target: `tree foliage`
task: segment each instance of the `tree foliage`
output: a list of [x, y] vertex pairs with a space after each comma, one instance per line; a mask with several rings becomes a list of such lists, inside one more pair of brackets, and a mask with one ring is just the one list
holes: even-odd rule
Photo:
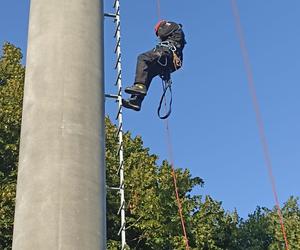
[[[268, 246], [273, 242], [274, 238], [273, 234], [272, 234], [270, 226], [270, 222], [268, 218], [269, 210], [265, 208], [257, 207], [253, 214], [248, 215], [247, 220], [240, 220], [236, 243], [236, 249], [253, 250], [257, 250], [268, 249]], [[276, 219], [276, 224], [278, 221]]]
[[[183, 250], [185, 247], [177, 204], [175, 197], [173, 179], [171, 173], [171, 165], [166, 161], [158, 162], [158, 156], [150, 153], [150, 149], [144, 147], [141, 136], [134, 137], [127, 131], [124, 135], [125, 180], [126, 216], [127, 220], [126, 231], [128, 249], [160, 249], [164, 250], [173, 249]], [[227, 213], [222, 207], [222, 203], [209, 196], [203, 197], [191, 193], [195, 187], [205, 185], [200, 177], [193, 177], [187, 168], [177, 168], [176, 173], [179, 196], [182, 203], [182, 210], [185, 220], [190, 249], [211, 250], [278, 250], [284, 249], [284, 242], [276, 208], [270, 209], [258, 207], [247, 219], [241, 219], [236, 211]], [[21, 63], [22, 54], [20, 50], [11, 44], [5, 42], [0, 60], [0, 202], [0, 249], [11, 249], [18, 157], [24, 75], [24, 68]], [[117, 128], [107, 116], [105, 121], [106, 131], [106, 150], [107, 186], [116, 187], [120, 186], [118, 174], [119, 163], [118, 156]], [[300, 210], [297, 198], [292, 197], [283, 205], [282, 212], [290, 249], [300, 249]], [[120, 249], [120, 237], [118, 233], [120, 226], [120, 219], [118, 213], [120, 202], [119, 193], [114, 190], [108, 189], [107, 196], [107, 221], [108, 249]]]
[[[126, 198], [127, 232], [127, 242], [131, 249], [184, 249], [184, 241], [182, 236], [180, 220], [175, 196], [170, 164], [164, 160], [160, 167], [156, 163], [158, 156], [149, 153], [149, 149], [143, 147], [143, 143], [141, 137], [132, 138], [128, 131], [124, 136], [125, 176]], [[203, 180], [197, 177], [192, 179], [189, 170], [177, 169], [176, 174], [179, 188], [179, 193], [182, 204], [185, 217], [189, 218], [194, 211], [200, 201], [200, 197], [190, 195], [190, 191], [197, 185], [203, 185]], [[107, 184], [111, 186], [119, 186], [119, 181], [117, 171], [119, 165], [118, 161], [117, 152], [118, 147], [116, 139], [117, 128], [106, 118], [106, 142]], [[117, 234], [119, 227], [119, 216], [116, 215], [119, 205], [119, 195], [113, 191], [109, 191], [107, 195], [108, 199], [108, 238], [118, 242], [119, 238]]]
[[234, 249], [235, 242], [236, 226], [238, 222], [238, 217], [236, 213], [231, 214], [225, 211], [221, 206], [221, 202], [215, 201], [209, 196], [207, 196], [202, 204], [200, 204], [199, 209], [193, 216], [194, 231], [194, 235], [197, 249], [210, 249], [214, 250], [229, 249]]
[[[290, 249], [300, 249], [300, 210], [298, 202], [298, 198], [290, 197], [281, 210], [284, 222], [284, 225], [289, 246]], [[281, 227], [278, 221], [277, 207], [274, 207], [272, 211], [266, 216], [270, 222], [269, 229], [274, 238], [270, 245], [269, 249], [274, 250], [285, 249], [285, 244], [283, 235]]]
[[0, 249], [10, 249], [12, 240], [13, 220], [16, 186], [16, 173], [18, 162], [19, 140], [22, 109], [22, 105], [23, 87], [25, 71], [21, 63], [22, 55], [20, 50], [11, 44], [4, 43], [2, 55], [0, 58], [0, 138], [0, 230]]

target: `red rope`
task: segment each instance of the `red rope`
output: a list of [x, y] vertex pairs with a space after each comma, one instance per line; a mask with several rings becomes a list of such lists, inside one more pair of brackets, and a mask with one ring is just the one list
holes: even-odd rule
[[189, 250], [189, 244], [187, 235], [186, 230], [184, 218], [182, 212], [182, 204], [179, 197], [178, 189], [177, 184], [177, 180], [174, 166], [173, 153], [171, 138], [171, 136], [168, 119], [165, 120], [165, 121], [167, 133], [167, 140], [169, 157], [171, 164], [171, 172], [173, 179], [175, 192], [178, 209], [178, 210], [180, 217], [183, 233], [186, 246], [186, 250]]
[[160, 4], [160, 0], [157, 0], [157, 17], [159, 21], [161, 18], [161, 11]]
[[285, 243], [285, 249], [288, 250], [289, 248], [288, 242], [284, 225], [283, 218], [280, 207], [278, 196], [276, 189], [276, 185], [275, 180], [273, 173], [272, 164], [267, 141], [265, 134], [264, 127], [257, 96], [255, 87], [253, 78], [254, 79], [250, 62], [248, 51], [246, 45], [245, 39], [243, 33], [239, 12], [236, 0], [231, 0], [231, 4], [233, 12], [235, 19], [236, 27], [240, 42], [240, 47], [241, 47], [244, 64], [247, 74], [248, 81], [248, 85], [250, 90], [255, 111], [256, 115], [256, 119], [259, 130], [259, 134], [261, 142], [263, 149], [265, 161], [267, 168], [272, 187], [272, 189], [275, 201], [280, 224]]
[[[186, 230], [185, 223], [182, 211], [182, 204], [180, 200], [178, 191], [176, 174], [174, 166], [173, 153], [171, 140], [171, 136], [170, 132], [168, 119], [165, 120], [167, 135], [167, 140], [169, 157], [171, 164], [171, 173], [173, 178], [175, 193], [178, 209], [179, 214], [181, 222], [182, 229], [185, 242], [185, 249], [188, 250], [190, 249], [187, 235]], [[157, 17], [159, 21], [161, 19], [161, 15], [160, 0], [157, 0]], [[166, 109], [166, 98], [164, 101], [165, 107]]]

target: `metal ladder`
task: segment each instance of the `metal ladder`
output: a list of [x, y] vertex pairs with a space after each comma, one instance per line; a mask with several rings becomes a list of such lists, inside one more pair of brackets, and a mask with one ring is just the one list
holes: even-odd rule
[[117, 132], [118, 142], [118, 147], [117, 154], [119, 157], [119, 165], [117, 173], [120, 178], [120, 182], [119, 187], [107, 187], [110, 189], [118, 190], [120, 195], [120, 206], [118, 212], [120, 216], [121, 221], [119, 230], [118, 235], [121, 235], [121, 250], [125, 249], [126, 245], [126, 229], [125, 206], [125, 195], [124, 172], [124, 168], [123, 145], [123, 125], [122, 102], [122, 80], [121, 76], [122, 72], [121, 61], [121, 43], [120, 20], [120, 0], [115, 0], [113, 7], [115, 11], [113, 14], [109, 13], [105, 13], [104, 16], [114, 18], [115, 27], [114, 38], [116, 39], [116, 43], [114, 51], [116, 58], [115, 71], [116, 69], [117, 75], [115, 85], [117, 88], [117, 95], [106, 94], [105, 97], [110, 98], [116, 99], [118, 106], [118, 110], [116, 118], [118, 121], [118, 128]]

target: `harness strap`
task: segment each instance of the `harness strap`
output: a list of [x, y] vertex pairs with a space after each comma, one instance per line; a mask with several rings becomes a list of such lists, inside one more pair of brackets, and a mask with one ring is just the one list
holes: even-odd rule
[[[172, 82], [170, 73], [170, 69], [166, 69], [160, 76], [162, 80], [163, 93], [160, 100], [159, 105], [157, 112], [160, 119], [165, 119], [169, 117], [171, 113], [172, 109], [172, 90], [171, 86]], [[158, 43], [157, 48], [160, 47], [164, 47], [171, 51], [173, 55], [173, 63], [175, 70], [176, 70], [182, 66], [182, 64], [181, 59], [177, 56], [176, 52], [177, 48], [176, 47], [172, 42], [168, 41], [163, 41]], [[165, 105], [166, 103], [166, 94], [169, 89], [170, 96], [169, 107], [169, 108], [165, 115], [161, 115], [161, 108], [163, 100], [165, 100]], [[161, 60], [163, 56], [161, 55], [157, 61], [161, 66], [166, 67], [167, 67], [168, 63], [168, 56], [164, 56], [164, 61]]]
[[[161, 76], [162, 81], [163, 93], [160, 100], [159, 105], [157, 112], [160, 119], [164, 119], [168, 118], [171, 113], [172, 101], [172, 89], [171, 87], [172, 81], [170, 77], [167, 79], [163, 78], [166, 76]], [[166, 100], [166, 94], [168, 89], [170, 93], [170, 95], [169, 108], [165, 115], [161, 115], [161, 108], [163, 100]]]

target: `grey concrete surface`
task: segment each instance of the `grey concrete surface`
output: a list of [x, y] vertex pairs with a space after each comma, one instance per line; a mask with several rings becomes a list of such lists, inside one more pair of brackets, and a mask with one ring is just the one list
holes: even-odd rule
[[17, 191], [13, 245], [13, 250], [77, 250], [106, 249], [105, 195], [104, 128], [104, 89], [103, 48], [103, 0], [31, 0], [24, 100]]

